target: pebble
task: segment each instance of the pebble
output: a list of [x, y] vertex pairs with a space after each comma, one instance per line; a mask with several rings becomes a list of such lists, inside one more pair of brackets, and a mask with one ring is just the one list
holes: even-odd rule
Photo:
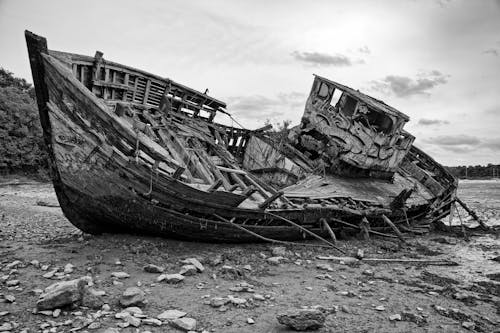
[[0, 325], [0, 332], [8, 332], [14, 329], [13, 325], [10, 323], [2, 323], [4, 324]]
[[140, 319], [130, 315], [129, 315], [122, 319], [127, 323], [131, 325], [131, 326], [138, 327], [141, 325], [141, 321]]
[[284, 257], [280, 256], [274, 256], [276, 257], [271, 257], [266, 259], [267, 262], [272, 265], [279, 265], [281, 261], [285, 259]]
[[158, 266], [153, 264], [149, 264], [145, 266], [144, 267], [144, 271], [145, 271], [149, 273], [163, 273], [165, 269], [164, 267]]
[[250, 318], [247, 318], [247, 323], [250, 324], [254, 324], [255, 323], [254, 319]]
[[195, 319], [187, 317], [182, 317], [184, 318], [180, 318], [172, 320], [170, 324], [174, 327], [187, 331], [192, 331], [196, 329], [197, 323]]
[[198, 259], [194, 258], [188, 258], [184, 260], [181, 262], [188, 265], [192, 265], [196, 267], [196, 268], [199, 272], [203, 272], [205, 269], [204, 267]]
[[131, 276], [128, 273], [120, 271], [121, 272], [112, 272], [111, 275], [112, 277], [120, 279], [128, 278]]
[[395, 314], [390, 316], [389, 315], [389, 320], [392, 321], [401, 321], [402, 319], [400, 314]]
[[215, 297], [211, 299], [209, 303], [211, 307], [220, 307], [230, 302], [230, 300], [229, 298]]
[[160, 326], [162, 325], [162, 321], [158, 319], [152, 318], [144, 318], [146, 319], [142, 319], [142, 323], [146, 325], [156, 326]]
[[55, 318], [59, 317], [59, 316], [61, 313], [61, 309], [55, 309], [52, 314], [53, 317]]
[[179, 310], [173, 309], [171, 310], [167, 310], [163, 312], [157, 316], [158, 319], [164, 321], [169, 321], [180, 318], [184, 317], [187, 313]]
[[475, 323], [471, 321], [465, 321], [461, 323], [462, 324], [460, 325], [468, 330], [473, 330], [475, 327]]
[[8, 287], [12, 287], [17, 286], [21, 283], [20, 282], [19, 280], [8, 280], [7, 282], [6, 280], [6, 286]]
[[101, 327], [101, 324], [98, 322], [94, 322], [87, 326], [88, 329], [97, 329]]
[[364, 270], [362, 273], [363, 275], [370, 276], [374, 276], [374, 272], [372, 270], [366, 269], [368, 270]]
[[375, 310], [380, 311], [385, 311], [385, 306], [381, 305], [378, 306], [377, 307], [376, 305]]
[[64, 273], [69, 274], [73, 272], [74, 270], [74, 265], [73, 265], [70, 263], [69, 263], [65, 265], [64, 269]]
[[158, 282], [165, 281], [168, 283], [178, 283], [184, 280], [185, 279], [183, 275], [179, 274], [161, 274], [157, 279]]
[[279, 247], [272, 247], [271, 250], [272, 255], [276, 257], [280, 256], [282, 257], [286, 256], [287, 252], [286, 248], [281, 246], [277, 246]]
[[261, 301], [265, 301], [265, 297], [263, 295], [259, 294], [254, 294], [253, 297], [253, 299]]
[[4, 298], [7, 302], [12, 303], [14, 303], [16, 299], [15, 296], [11, 295], [5, 295]]
[[186, 276], [190, 276], [194, 275], [198, 272], [198, 268], [197, 270], [196, 266], [190, 264], [188, 265], [184, 265], [182, 266], [180, 271], [179, 274]]
[[324, 270], [331, 272], [335, 270], [333, 268], [330, 264], [322, 263], [318, 263], [316, 266], [317, 269]]
[[145, 297], [145, 293], [140, 289], [136, 287], [130, 287], [125, 290], [121, 298], [120, 299], [120, 303], [123, 307], [138, 306], [143, 306], [146, 302]]
[[307, 330], [313, 330], [321, 328], [324, 324], [326, 316], [323, 312], [317, 309], [298, 309], [290, 310], [285, 313], [279, 314], [276, 317], [279, 323], [300, 331]]

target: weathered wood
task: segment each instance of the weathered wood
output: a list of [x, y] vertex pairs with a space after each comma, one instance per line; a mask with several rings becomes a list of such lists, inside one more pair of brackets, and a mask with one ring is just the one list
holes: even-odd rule
[[207, 192], [213, 192], [219, 188], [222, 184], [223, 183], [221, 179], [217, 179], [207, 190]]
[[464, 203], [460, 198], [456, 197], [455, 200], [457, 202], [479, 223], [484, 230], [489, 230], [490, 228], [479, 218], [477, 214]]
[[354, 262], [379, 263], [393, 263], [404, 264], [427, 265], [450, 266], [456, 266], [459, 264], [450, 260], [440, 259], [435, 260], [431, 259], [412, 259], [400, 258], [402, 259], [394, 258], [366, 258], [360, 259], [352, 257], [346, 257], [324, 256], [318, 256], [317, 259], [322, 260], [327, 260], [341, 262]]
[[179, 166], [175, 171], [172, 176], [173, 179], [179, 179], [186, 169], [187, 168]]
[[268, 207], [275, 201], [279, 198], [283, 196], [284, 192], [280, 191], [273, 194], [273, 195], [268, 198], [262, 203], [257, 206], [261, 209], [265, 209]]
[[406, 240], [405, 240], [403, 235], [398, 228], [387, 216], [383, 215], [382, 214], [382, 219], [383, 219], [385, 223], [389, 225], [397, 236], [402, 242], [406, 243]]
[[332, 243], [336, 245], [337, 239], [335, 235], [335, 234], [329, 225], [326, 219], [322, 218], [324, 219], [320, 219], [320, 220], [322, 223], [323, 227], [327, 230], [329, 234], [332, 239]]

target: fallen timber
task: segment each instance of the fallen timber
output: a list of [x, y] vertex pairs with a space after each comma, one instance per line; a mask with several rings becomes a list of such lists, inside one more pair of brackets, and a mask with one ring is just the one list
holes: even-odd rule
[[216, 116], [230, 116], [224, 102], [169, 79], [106, 60], [98, 50], [94, 57], [49, 50], [46, 39], [27, 31], [26, 38], [44, 139], [48, 148], [51, 177], [62, 210], [72, 224], [87, 233], [132, 232], [210, 242], [245, 242], [260, 241], [283, 242], [315, 238], [334, 248], [337, 235], [361, 232], [404, 240], [408, 235], [426, 232], [431, 221], [447, 216], [456, 199], [457, 180], [438, 163], [413, 145], [414, 137], [402, 128], [409, 119], [406, 115], [378, 100], [323, 77], [316, 76], [300, 125], [281, 133], [272, 132], [269, 127], [253, 130], [222, 125], [215, 121]]

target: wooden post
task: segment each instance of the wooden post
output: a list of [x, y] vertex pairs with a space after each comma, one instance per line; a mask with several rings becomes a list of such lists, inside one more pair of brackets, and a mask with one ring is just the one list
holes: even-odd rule
[[337, 240], [335, 234], [329, 225], [326, 219], [322, 218], [319, 220], [323, 223], [322, 224], [329, 234], [332, 239], [332, 243], [335, 244]]
[[393, 230], [400, 240], [404, 243], [406, 243], [405, 239], [404, 239], [403, 235], [397, 227], [389, 218], [384, 215], [382, 215], [382, 217], [385, 223], [389, 225]]
[[360, 234], [363, 240], [369, 240], [370, 238], [369, 234], [370, 230], [370, 226], [369, 222], [366, 217], [363, 217], [361, 221], [360, 226], [361, 229]]

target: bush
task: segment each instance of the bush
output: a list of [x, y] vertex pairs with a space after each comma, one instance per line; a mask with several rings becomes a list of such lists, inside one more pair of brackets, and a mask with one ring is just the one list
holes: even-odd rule
[[0, 171], [11, 173], [25, 172], [37, 175], [42, 174], [46, 174], [47, 168], [47, 156], [44, 143], [36, 104], [35, 100], [33, 87], [23, 79], [16, 78], [9, 72], [0, 67]]

